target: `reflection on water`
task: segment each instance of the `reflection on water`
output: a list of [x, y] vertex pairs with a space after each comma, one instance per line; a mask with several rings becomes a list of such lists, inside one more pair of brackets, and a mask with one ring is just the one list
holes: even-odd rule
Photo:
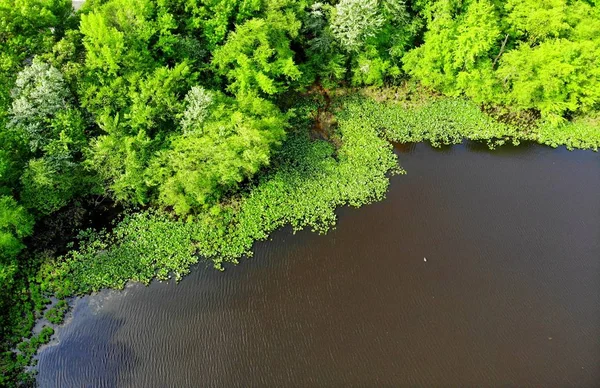
[[392, 142], [394, 149], [397, 153], [405, 154], [409, 154], [413, 152], [416, 149], [417, 143], [400, 143]]
[[305, 231], [294, 235], [287, 228], [276, 233], [271, 241], [257, 244], [255, 257], [221, 273], [203, 264], [179, 284], [154, 282], [150, 287], [136, 285], [123, 292], [105, 292], [82, 299], [75, 308], [73, 321], [58, 331], [58, 344], [46, 348], [39, 356], [39, 380], [41, 387], [122, 386], [141, 387], [358, 386], [598, 386], [600, 375], [600, 162], [598, 153], [557, 150], [530, 145], [526, 147], [503, 147], [492, 153], [468, 144], [437, 151], [426, 145], [414, 144], [398, 150], [399, 159], [409, 175], [393, 178], [387, 200], [359, 209], [340, 209], [337, 229], [322, 237]]
[[[126, 318], [118, 317], [107, 311], [102, 311], [97, 314], [93, 313], [94, 307], [88, 303], [76, 303], [76, 312], [75, 319], [68, 324], [69, 330], [73, 335], [61, 336], [59, 342], [43, 349], [44, 358], [54, 359], [53, 369], [54, 381], [40, 381], [42, 386], [70, 386], [74, 387], [97, 386], [95, 382], [102, 382], [102, 386], [112, 387], [121, 386], [130, 386], [133, 382], [127, 371], [135, 368], [137, 357], [128, 344], [115, 339], [112, 335], [123, 326]], [[69, 348], [69, 357], [65, 358], [60, 355], [63, 348]], [[104, 357], [97, 356], [103, 353]]]

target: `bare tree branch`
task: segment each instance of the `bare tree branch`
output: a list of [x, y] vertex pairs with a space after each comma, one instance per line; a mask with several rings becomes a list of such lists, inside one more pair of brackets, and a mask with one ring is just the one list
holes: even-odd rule
[[509, 34], [506, 34], [505, 38], [503, 42], [499, 53], [495, 59], [494, 59], [492, 67], [494, 69], [499, 59], [503, 53], [509, 37]]

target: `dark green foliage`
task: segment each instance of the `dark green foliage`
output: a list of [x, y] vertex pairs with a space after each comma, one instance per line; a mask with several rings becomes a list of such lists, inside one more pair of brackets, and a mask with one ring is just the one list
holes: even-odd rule
[[[3, 286], [0, 290], [7, 293], [13, 283], [13, 276], [18, 267], [16, 259], [18, 255], [23, 248], [22, 239], [32, 234], [34, 221], [30, 214], [10, 196], [0, 196], [0, 282]], [[1, 297], [0, 302], [2, 304], [8, 301], [9, 297]]]
[[9, 259], [15, 257], [23, 247], [20, 241], [23, 238], [31, 234], [33, 227], [33, 220], [23, 207], [19, 205], [14, 199], [8, 196], [0, 196], [0, 259]]
[[239, 25], [254, 16], [258, 16], [267, 2], [263, 0], [211, 0], [207, 1], [188, 3], [190, 18], [187, 20], [187, 24], [201, 33], [210, 51], [214, 50], [216, 47], [224, 41], [228, 33], [233, 29], [235, 25]]
[[0, 307], [0, 344], [4, 350], [4, 342], [10, 335], [11, 319], [14, 318], [13, 300], [21, 296], [17, 294], [21, 291], [23, 284], [18, 278], [19, 265], [18, 256], [25, 246], [22, 242], [23, 239], [31, 234], [33, 230], [33, 218], [12, 197], [6, 196], [0, 196]]
[[50, 342], [51, 337], [54, 333], [54, 329], [48, 326], [44, 326], [39, 334], [33, 336], [28, 340], [21, 342], [17, 348], [20, 353], [17, 356], [17, 363], [21, 365], [27, 365], [31, 364], [33, 356], [35, 355], [40, 346], [44, 345]]
[[9, 352], [2, 354], [0, 361], [0, 371], [3, 371], [0, 375], [0, 384], [3, 386], [13, 387], [26, 385], [33, 386], [34, 384], [33, 376], [23, 371], [23, 368], [33, 364], [33, 357], [41, 346], [50, 342], [51, 336], [55, 333], [51, 327], [45, 326], [38, 334], [31, 337], [31, 338], [20, 343], [18, 347], [18, 353], [13, 353]]
[[60, 300], [52, 307], [45, 312], [44, 316], [50, 323], [55, 324], [59, 324], [63, 322], [65, 316], [68, 311], [69, 307], [68, 303], [64, 300]]
[[310, 82], [317, 79], [327, 87], [333, 86], [337, 83], [344, 79], [347, 70], [346, 67], [347, 55], [343, 52], [341, 47], [337, 42], [333, 34], [329, 25], [329, 18], [331, 7], [318, 2], [312, 5], [306, 13], [302, 25], [300, 35], [307, 59], [305, 63], [299, 65], [303, 74], [304, 82]]
[[32, 64], [20, 72], [17, 78], [15, 87], [12, 91], [13, 102], [10, 111], [8, 130], [15, 132], [17, 137], [23, 139], [29, 146], [29, 161], [23, 166], [21, 198], [26, 206], [42, 214], [47, 215], [63, 207], [76, 195], [90, 191], [94, 183], [83, 170], [79, 163], [80, 155], [87, 142], [85, 134], [85, 123], [81, 113], [73, 104], [74, 100], [61, 73], [55, 68], [35, 58]]

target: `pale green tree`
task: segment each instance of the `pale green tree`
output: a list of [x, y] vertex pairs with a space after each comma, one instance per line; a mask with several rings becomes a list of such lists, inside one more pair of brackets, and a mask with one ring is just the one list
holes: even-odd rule
[[378, 0], [341, 0], [334, 9], [331, 25], [332, 32], [335, 36], [348, 51], [358, 51], [365, 43], [370, 38], [374, 37], [382, 27], [385, 21], [380, 12]]

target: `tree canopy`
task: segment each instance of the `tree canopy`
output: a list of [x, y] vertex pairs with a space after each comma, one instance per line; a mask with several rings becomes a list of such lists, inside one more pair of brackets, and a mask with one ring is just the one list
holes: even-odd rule
[[498, 3], [487, 0], [474, 0], [458, 3], [448, 0], [433, 2], [423, 13], [429, 18], [423, 44], [407, 53], [404, 58], [404, 70], [425, 84], [450, 94], [464, 94], [479, 101], [506, 104], [518, 109], [535, 109], [552, 122], [559, 123], [566, 114], [581, 113], [596, 109], [600, 100], [598, 99], [600, 34], [600, 11], [596, 5], [585, 1], [556, 0], [543, 2], [533, 1], [512, 1]]

